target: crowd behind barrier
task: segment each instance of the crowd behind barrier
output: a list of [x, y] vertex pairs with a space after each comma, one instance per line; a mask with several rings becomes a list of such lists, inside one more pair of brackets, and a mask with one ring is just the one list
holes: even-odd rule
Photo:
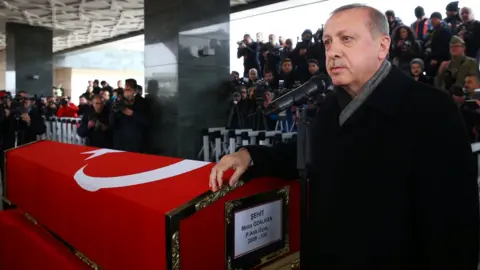
[[63, 117], [48, 117], [50, 118], [43, 117], [46, 125], [46, 131], [44, 134], [36, 136], [40, 140], [49, 140], [66, 143], [72, 144], [85, 145], [85, 139], [81, 137], [77, 134], [77, 129], [80, 124], [81, 118]]
[[249, 145], [265, 145], [270, 146], [280, 142], [285, 142], [296, 138], [296, 132], [282, 132], [281, 130], [269, 131], [255, 131], [251, 129], [229, 129], [221, 127], [216, 128], [209, 128], [203, 131], [203, 145], [197, 157], [206, 161], [211, 161], [218, 162], [222, 156], [235, 152], [238, 147]]
[[[283, 132], [282, 130], [268, 131], [255, 131], [251, 129], [229, 129], [222, 127], [217, 128], [209, 128], [205, 130], [202, 138], [203, 142], [203, 146], [198, 155], [198, 158], [207, 161], [213, 161], [218, 162], [223, 155], [229, 154], [235, 152], [238, 147], [249, 145], [272, 145], [279, 142], [284, 142], [296, 138], [296, 132]], [[81, 145], [85, 145], [85, 138], [80, 137], [77, 133], [77, 129], [80, 124], [81, 118], [65, 117], [42, 117], [46, 125], [46, 133], [37, 136], [37, 140], [48, 140], [65, 143]]]

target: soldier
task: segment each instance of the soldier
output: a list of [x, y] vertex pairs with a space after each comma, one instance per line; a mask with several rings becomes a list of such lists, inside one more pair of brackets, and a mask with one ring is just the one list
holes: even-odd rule
[[451, 92], [454, 86], [462, 88], [464, 84], [465, 78], [470, 74], [476, 71], [478, 65], [475, 59], [465, 56], [465, 42], [461, 38], [457, 36], [452, 36], [450, 43], [450, 48], [451, 60], [442, 62], [442, 63], [439, 69], [437, 77], [435, 79], [435, 85], [439, 88]]

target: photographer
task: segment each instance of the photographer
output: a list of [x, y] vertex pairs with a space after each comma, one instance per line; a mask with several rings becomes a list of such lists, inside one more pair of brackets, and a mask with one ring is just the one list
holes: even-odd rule
[[47, 117], [51, 117], [56, 115], [58, 110], [57, 103], [54, 97], [52, 96], [51, 96], [47, 98], [47, 103], [45, 109], [45, 116]]
[[[272, 71], [274, 76], [277, 76], [279, 72], [279, 67], [281, 60], [280, 55], [280, 51], [276, 48], [265, 46], [264, 45], [261, 49], [261, 54], [265, 62], [264, 66], [262, 70], [265, 77], [265, 71]], [[266, 43], [269, 44], [271, 43]]]
[[313, 36], [312, 31], [307, 28], [302, 34], [302, 41], [297, 44], [293, 54], [293, 58], [292, 58], [294, 70], [295, 70], [296, 78], [301, 84], [307, 81], [309, 76], [308, 67], [308, 59], [317, 59], [317, 55], [316, 48], [317, 48], [314, 44], [312, 40]]
[[86, 145], [91, 146], [102, 148], [112, 148], [112, 138], [111, 133], [109, 129], [109, 112], [107, 108], [105, 108], [105, 101], [100, 95], [96, 95], [92, 100], [93, 110], [89, 110], [88, 112], [83, 115], [80, 126], [77, 130], [78, 135], [82, 137], [86, 137]]
[[420, 43], [416, 39], [414, 33], [410, 27], [406, 26], [398, 26], [394, 31], [392, 35], [392, 47], [391, 56], [393, 60], [392, 63], [407, 74], [411, 73], [410, 72], [410, 63], [413, 59], [418, 58], [422, 58], [422, 52]]
[[473, 58], [477, 58], [477, 54], [480, 50], [480, 21], [474, 19], [472, 8], [465, 7], [461, 9], [461, 16], [463, 23], [458, 26], [458, 36], [464, 40], [466, 49], [465, 52], [466, 56]]
[[73, 117], [78, 117], [78, 112], [79, 108], [74, 104], [69, 101], [67, 97], [62, 97], [62, 98], [60, 101], [60, 106], [57, 111], [56, 116], [59, 117], [70, 117], [75, 118]]
[[263, 114], [263, 110], [266, 108], [273, 98], [273, 94], [269, 86], [266, 82], [262, 80], [258, 80], [254, 86], [249, 87], [248, 92], [248, 99], [244, 100], [247, 102], [241, 105], [246, 105], [246, 110], [247, 114], [245, 119], [245, 123], [243, 128], [251, 128], [254, 130], [269, 130], [274, 129], [275, 121]]
[[254, 43], [249, 34], [245, 34], [243, 40], [238, 42], [237, 57], [239, 59], [243, 57], [244, 63], [244, 71], [243, 76], [248, 77], [249, 70], [253, 68], [260, 71], [259, 50], [260, 49], [258, 43], [255, 42]]
[[33, 103], [32, 98], [25, 96], [24, 97], [18, 96], [11, 101], [10, 109], [6, 108], [5, 111], [5, 117], [4, 128], [5, 132], [3, 144], [3, 150], [7, 149], [35, 141], [36, 141], [38, 135], [45, 133], [46, 127], [39, 111], [32, 107]]
[[114, 103], [112, 105], [112, 111], [110, 115], [110, 125], [113, 135], [113, 148], [119, 150], [134, 152], [141, 152], [143, 147], [147, 123], [144, 105], [136, 101], [135, 94], [136, 96], [137, 82], [133, 79], [127, 79], [125, 82], [125, 88], [123, 92], [123, 96], [118, 96]]

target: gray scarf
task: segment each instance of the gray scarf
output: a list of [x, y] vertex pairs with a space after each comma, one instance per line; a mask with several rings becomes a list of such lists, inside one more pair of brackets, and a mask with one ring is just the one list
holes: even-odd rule
[[363, 87], [363, 90], [344, 108], [339, 117], [340, 126], [342, 126], [353, 114], [366, 100], [382, 81], [386, 78], [389, 73], [391, 69], [391, 65], [389, 61], [385, 60], [377, 71], [367, 82]]

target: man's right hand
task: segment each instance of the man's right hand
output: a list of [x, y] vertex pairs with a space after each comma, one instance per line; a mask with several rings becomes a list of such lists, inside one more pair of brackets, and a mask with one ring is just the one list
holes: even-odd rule
[[94, 127], [95, 126], [95, 122], [92, 120], [91, 119], [88, 123], [88, 128], [90, 129]]
[[251, 158], [249, 153], [246, 149], [242, 149], [239, 151], [225, 156], [213, 167], [210, 175], [209, 186], [211, 190], [215, 192], [221, 188], [223, 183], [223, 175], [225, 171], [231, 168], [235, 171], [229, 180], [229, 185], [232, 186], [238, 181], [240, 177], [248, 168], [251, 162]]

